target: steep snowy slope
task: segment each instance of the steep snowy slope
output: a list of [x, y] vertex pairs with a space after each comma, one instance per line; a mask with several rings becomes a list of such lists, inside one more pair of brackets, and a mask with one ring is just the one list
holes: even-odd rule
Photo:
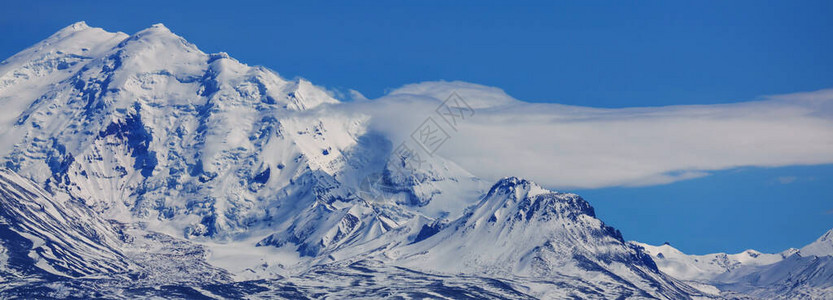
[[64, 197], [60, 200], [54, 198], [25, 179], [5, 170], [0, 170], [0, 222], [3, 232], [4, 244], [19, 236], [34, 242], [28, 256], [36, 259], [36, 266], [57, 275], [78, 276], [124, 272], [130, 268], [130, 264], [121, 252], [121, 242], [119, 234], [109, 223], [99, 218], [85, 207], [74, 205], [71, 200]]
[[93, 279], [107, 278], [118, 281], [131, 280], [118, 284], [110, 283], [109, 286], [129, 285], [134, 286], [147, 286], [188, 282], [224, 282], [228, 280], [228, 274], [207, 264], [205, 260], [206, 252], [202, 247], [158, 233], [144, 230], [136, 225], [119, 224], [102, 219], [94, 212], [64, 194], [53, 195], [35, 186], [32, 182], [6, 170], [0, 169], [0, 244], [3, 251], [0, 274], [4, 282], [0, 291], [12, 296], [17, 289], [28, 284], [52, 283], [58, 281], [70, 281], [74, 278]]

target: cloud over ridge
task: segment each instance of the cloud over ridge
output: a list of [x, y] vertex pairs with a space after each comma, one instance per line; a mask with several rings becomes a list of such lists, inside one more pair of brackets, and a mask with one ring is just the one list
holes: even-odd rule
[[350, 112], [371, 115], [371, 129], [383, 133], [395, 143], [405, 140], [429, 116], [436, 117], [434, 109], [454, 91], [476, 110], [475, 116], [460, 123], [449, 141], [438, 150], [438, 154], [455, 162], [476, 175], [489, 179], [507, 176], [522, 176], [555, 188], [589, 188], [655, 185], [704, 176], [710, 172], [739, 167], [775, 167], [793, 165], [812, 165], [833, 163], [833, 89], [765, 97], [761, 100], [728, 104], [627, 108], [594, 108], [545, 103], [528, 103], [513, 98], [497, 88], [461, 82], [426, 82], [403, 86], [378, 99], [341, 103]]

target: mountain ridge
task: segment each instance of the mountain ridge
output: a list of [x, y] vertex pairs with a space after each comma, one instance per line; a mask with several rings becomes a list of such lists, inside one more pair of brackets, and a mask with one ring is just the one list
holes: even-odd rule
[[833, 277], [829, 272], [833, 256], [833, 228], [815, 241], [799, 249], [791, 248], [775, 254], [762, 253], [751, 249], [735, 254], [716, 253], [703, 255], [688, 255], [667, 244], [656, 246], [635, 242], [629, 242], [644, 248], [646, 253], [652, 257], [661, 271], [674, 277], [688, 282], [693, 285], [706, 284], [715, 286], [721, 290], [738, 292], [764, 298], [780, 298], [803, 297], [823, 299], [833, 295]]

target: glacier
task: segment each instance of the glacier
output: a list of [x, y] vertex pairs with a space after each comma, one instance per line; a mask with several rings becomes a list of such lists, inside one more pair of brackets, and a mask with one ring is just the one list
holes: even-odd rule
[[[770, 255], [752, 252], [731, 256], [692, 257], [667, 246], [654, 246], [626, 241], [620, 232], [597, 218], [591, 205], [578, 195], [547, 190], [531, 181], [511, 176], [490, 183], [440, 155], [432, 155], [418, 168], [401, 170], [401, 166], [420, 158], [413, 153], [396, 153], [401, 144], [373, 126], [374, 115], [345, 107], [332, 93], [303, 79], [286, 80], [268, 68], [246, 65], [223, 53], [205, 53], [160, 23], [133, 34], [113, 33], [78, 22], [0, 63], [0, 158], [0, 297], [101, 298], [322, 298], [393, 297], [418, 298], [652, 298], [667, 299], [823, 296], [830, 294], [831, 235], [803, 249]], [[440, 105], [447, 95], [443, 88], [413, 85], [394, 92], [387, 101], [413, 101], [417, 98]], [[475, 110], [518, 100], [483, 91], [463, 94]], [[801, 289], [789, 288], [797, 276], [808, 283]], [[806, 275], [780, 276], [786, 268]]]

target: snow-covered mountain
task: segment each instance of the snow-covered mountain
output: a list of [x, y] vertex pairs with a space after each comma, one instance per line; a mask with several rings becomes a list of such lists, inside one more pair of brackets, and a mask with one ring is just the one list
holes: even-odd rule
[[687, 281], [692, 285], [708, 284], [728, 293], [741, 293], [763, 298], [812, 298], [823, 299], [833, 297], [833, 243], [833, 228], [816, 241], [800, 249], [791, 248], [776, 254], [770, 254], [749, 250], [736, 254], [721, 253], [702, 255], [688, 255], [667, 244], [655, 246], [634, 242], [630, 243], [644, 248], [646, 253], [652, 257], [661, 271], [678, 279]]
[[682, 252], [668, 244], [664, 244], [659, 246], [654, 246], [636, 242], [632, 243], [644, 248], [645, 252], [653, 257], [657, 265], [662, 271], [679, 279], [697, 281], [707, 281], [716, 276], [746, 266], [755, 266], [766, 265], [778, 262], [793, 254], [796, 250], [792, 249], [776, 254], [768, 254], [759, 252], [751, 249], [735, 254], [720, 253], [701, 255], [689, 255]]
[[[522, 178], [508, 177], [491, 184], [439, 155], [423, 155], [401, 150], [401, 144], [373, 128], [373, 115], [347, 108], [327, 91], [302, 79], [286, 80], [267, 68], [247, 66], [222, 53], [207, 54], [159, 24], [132, 35], [108, 32], [79, 22], [0, 63], [0, 155], [4, 168], [0, 173], [0, 295], [4, 297], [107, 298], [172, 297], [334, 297], [559, 298], [649, 298], [676, 299], [717, 297], [713, 287], [701, 281], [735, 265], [768, 266], [777, 260], [773, 255], [756, 258], [733, 256], [708, 266], [670, 249], [625, 242], [620, 232], [599, 220], [588, 202], [576, 195], [550, 191]], [[386, 101], [410, 101], [417, 98], [442, 104], [446, 91], [409, 85]], [[508, 96], [460, 91], [477, 108], [512, 104]], [[806, 250], [807, 254], [829, 251], [829, 237]], [[829, 269], [826, 262], [801, 262], [801, 266]], [[667, 251], [676, 263], [668, 264], [658, 258], [659, 251]], [[419, 168], [401, 168], [420, 160]]]
[[[571, 287], [566, 291], [551, 290], [535, 291], [532, 295], [563, 298], [572, 297], [588, 298], [593, 297], [613, 298], [622, 296], [660, 298], [684, 298], [696, 291], [658, 273], [655, 264], [638, 249], [625, 243], [619, 231], [606, 225], [596, 217], [592, 206], [577, 195], [551, 192], [529, 181], [512, 177], [503, 179], [494, 185], [481, 202], [471, 208], [460, 218], [447, 225], [443, 230], [421, 241], [386, 253], [395, 262], [413, 269], [439, 270], [445, 273], [475, 272], [486, 275], [504, 276], [508, 274], [526, 278], [530, 281], [560, 282]], [[597, 287], [622, 285], [614, 292]], [[576, 277], [583, 280], [573, 281]]]

